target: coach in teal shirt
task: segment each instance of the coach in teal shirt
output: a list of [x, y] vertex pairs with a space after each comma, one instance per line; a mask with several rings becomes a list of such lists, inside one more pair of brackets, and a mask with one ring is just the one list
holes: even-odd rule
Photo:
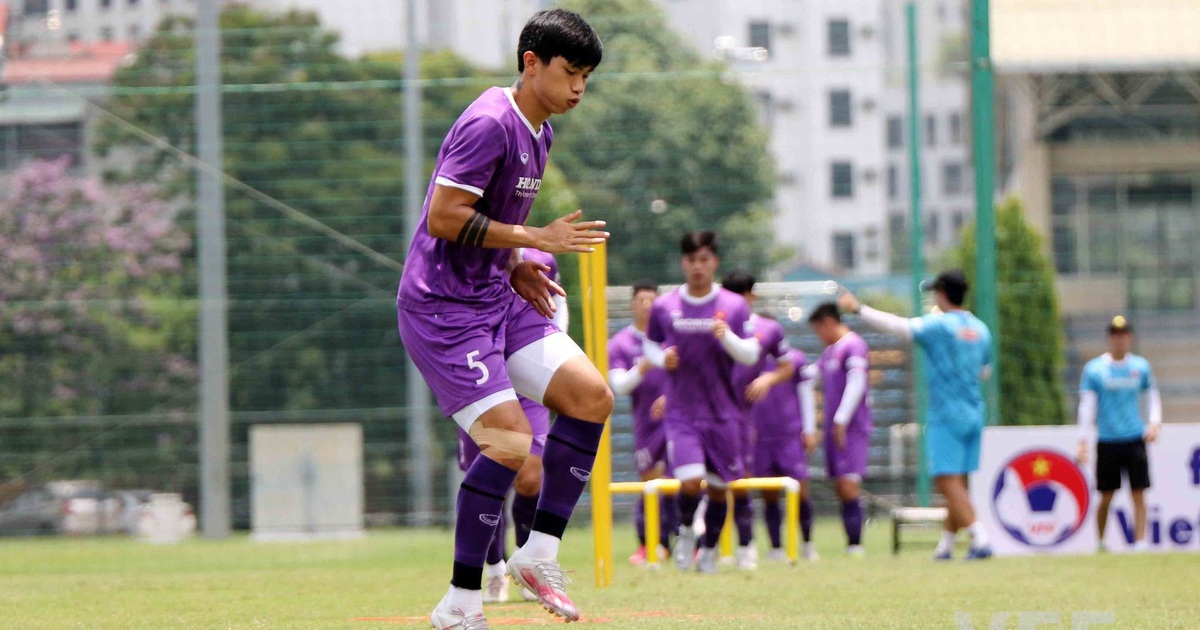
[[[1096, 515], [1101, 550], [1113, 493], [1121, 487], [1123, 472], [1129, 481], [1134, 512], [1135, 551], [1145, 550], [1146, 509], [1143, 496], [1144, 490], [1151, 487], [1146, 444], [1155, 440], [1162, 420], [1161, 400], [1149, 362], [1145, 358], [1131, 353], [1133, 333], [1131, 325], [1125, 317], [1117, 316], [1112, 319], [1108, 327], [1108, 353], [1087, 362], [1081, 378], [1078, 423], [1080, 428], [1079, 461], [1086, 461], [1093, 425], [1097, 434], [1095, 486], [1102, 496]], [[1147, 399], [1148, 423], [1144, 422], [1141, 410], [1141, 398], [1144, 393]]]

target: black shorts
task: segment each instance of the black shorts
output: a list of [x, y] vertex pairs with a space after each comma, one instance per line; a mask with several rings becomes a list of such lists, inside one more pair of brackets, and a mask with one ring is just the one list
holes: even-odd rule
[[1131, 489], [1142, 490], [1150, 487], [1150, 479], [1147, 453], [1144, 439], [1139, 439], [1122, 442], [1098, 442], [1097, 447], [1096, 470], [1096, 489], [1102, 492], [1113, 492], [1122, 486], [1122, 470], [1128, 478]]

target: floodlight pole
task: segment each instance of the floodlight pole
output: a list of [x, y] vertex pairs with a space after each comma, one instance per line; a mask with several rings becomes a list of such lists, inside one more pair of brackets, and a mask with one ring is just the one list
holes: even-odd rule
[[[431, 464], [432, 437], [429, 415], [430, 395], [422, 375], [410, 357], [406, 360], [407, 456], [410, 523], [421, 527], [431, 524], [433, 519], [432, 469]], [[412, 241], [421, 215], [424, 195], [421, 182], [423, 169], [422, 152], [420, 63], [421, 51], [416, 6], [420, 0], [408, 0], [406, 10], [407, 45], [405, 57], [404, 89], [405, 181], [405, 226], [408, 243]]]
[[992, 425], [999, 423], [999, 380], [1001, 367], [999, 349], [1000, 331], [998, 317], [996, 262], [996, 237], [994, 172], [995, 168], [994, 131], [994, 77], [990, 54], [989, 0], [974, 0], [972, 4], [971, 59], [973, 167], [975, 176], [977, 255], [975, 281], [975, 312], [992, 333], [992, 376], [984, 385], [987, 424]]
[[[922, 316], [922, 297], [921, 285], [925, 272], [923, 249], [923, 233], [920, 136], [921, 122], [919, 95], [920, 79], [916, 5], [910, 0], [906, 5], [908, 79], [909, 105], [909, 161], [911, 234], [910, 243], [912, 296], [914, 316]], [[912, 351], [914, 394], [913, 409], [919, 431], [915, 442], [918, 464], [916, 484], [919, 506], [926, 507], [930, 503], [930, 484], [927, 472], [927, 460], [924, 445], [926, 383], [924, 376], [923, 357], [914, 343]]]
[[196, 30], [196, 116], [198, 157], [203, 166], [197, 170], [197, 251], [199, 266], [199, 293], [200, 301], [199, 328], [200, 398], [199, 404], [200, 464], [200, 524], [204, 538], [226, 538], [231, 531], [229, 458], [230, 454], [230, 427], [227, 320], [226, 251], [224, 220], [223, 160], [220, 79], [220, 51], [219, 8], [217, 0], [201, 0], [197, 7]]

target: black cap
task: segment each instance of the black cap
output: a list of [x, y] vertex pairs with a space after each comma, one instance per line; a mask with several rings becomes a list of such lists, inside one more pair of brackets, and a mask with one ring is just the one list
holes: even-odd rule
[[1132, 333], [1133, 331], [1132, 326], [1126, 317], [1122, 315], [1116, 315], [1110, 321], [1107, 330], [1109, 334], [1128, 333]]
[[965, 293], [968, 289], [968, 283], [963, 273], [959, 270], [950, 270], [942, 272], [938, 275], [928, 290], [940, 290], [949, 293]]

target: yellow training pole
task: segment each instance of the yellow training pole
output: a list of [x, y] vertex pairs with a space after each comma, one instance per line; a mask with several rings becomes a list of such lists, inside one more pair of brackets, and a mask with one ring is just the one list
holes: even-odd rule
[[643, 491], [645, 532], [647, 543], [646, 549], [648, 566], [654, 566], [659, 562], [658, 553], [658, 542], [661, 537], [660, 533], [661, 527], [661, 495], [665, 493], [674, 494], [679, 493], [680, 481], [673, 479], [656, 479], [645, 483]]
[[[608, 374], [607, 342], [608, 334], [606, 290], [607, 286], [606, 261], [606, 248], [604, 244], [596, 245], [594, 253], [580, 256], [582, 281], [582, 296], [584, 320], [585, 352], [603, 376]], [[611, 584], [613, 578], [612, 553], [612, 506], [609, 486], [611, 481], [611, 438], [610, 423], [606, 423], [590, 479], [594, 544], [595, 579], [597, 587], [602, 588]]]
[[726, 492], [726, 498], [727, 512], [725, 521], [720, 536], [719, 541], [720, 557], [731, 557], [733, 554], [733, 529], [736, 527], [734, 519], [734, 498], [732, 492]]
[[785, 498], [786, 545], [786, 552], [790, 562], [794, 564], [798, 562], [799, 556], [799, 544], [800, 534], [799, 530], [800, 496], [800, 489], [799, 482], [792, 480], [794, 485], [785, 486], [786, 493]]

